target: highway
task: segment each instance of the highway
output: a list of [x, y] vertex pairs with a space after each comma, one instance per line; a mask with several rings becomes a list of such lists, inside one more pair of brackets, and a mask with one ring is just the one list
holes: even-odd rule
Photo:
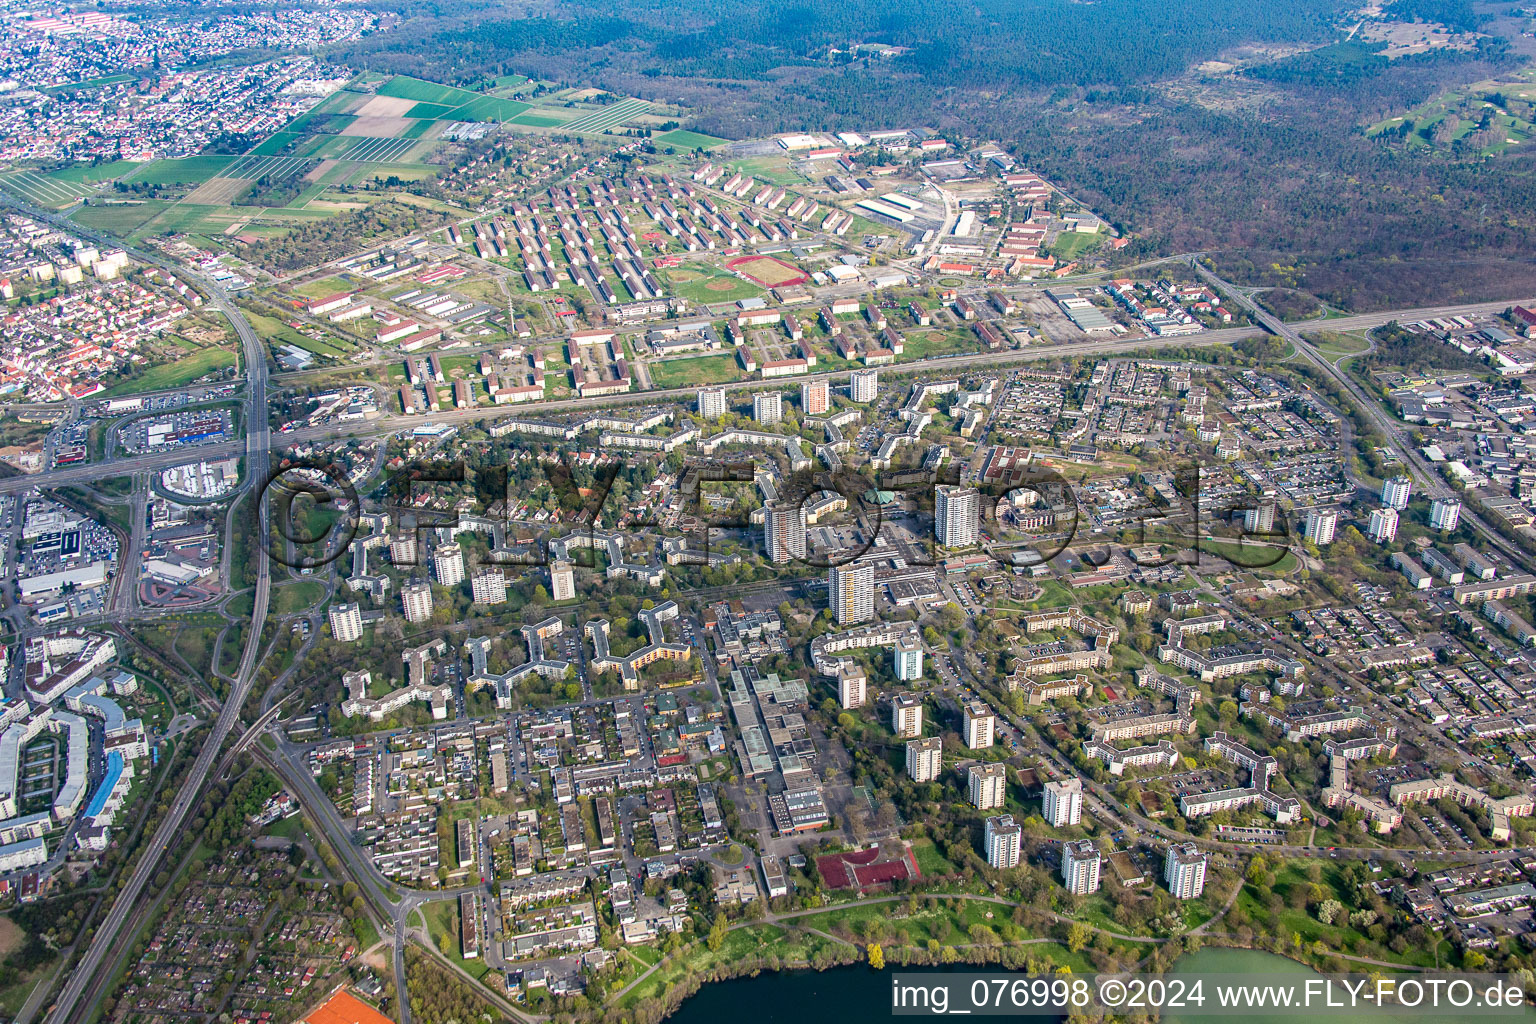
[[[89, 1019], [94, 1009], [90, 995], [133, 934], [145, 890], [170, 849], [177, 845], [212, 773], [228, 759], [223, 753], [254, 683], [263, 627], [268, 618], [272, 581], [270, 560], [258, 549], [254, 606], [239, 666], [229, 692], [190, 771], [78, 962], [70, 970], [46, 1019], [51, 1024], [70, 1024]], [[282, 382], [269, 379], [265, 344], [229, 296], [213, 283], [153, 253], [138, 250], [58, 216], [12, 200], [0, 192], [0, 204], [104, 245], [124, 247], [137, 261], [168, 268], [208, 297], [208, 306], [224, 314], [237, 334], [246, 366], [245, 437], [216, 444], [119, 459], [0, 479], [0, 494], [99, 480], [106, 476], [148, 473], [200, 459], [243, 455], [246, 460], [242, 499], [258, 540], [270, 535], [269, 514], [260, 492], [270, 470], [269, 387]], [[999, 353], [954, 355], [901, 364], [887, 370], [894, 375], [946, 376], [969, 370], [991, 370], [1049, 359], [1108, 356], [1164, 348], [1196, 348], [1227, 344], [1267, 331], [1290, 342], [1298, 353], [1344, 387], [1419, 476], [1423, 490], [1432, 495], [1450, 492], [1380, 404], [1303, 340], [1296, 326], [1285, 324], [1258, 307], [1245, 292], [1199, 267], [1200, 273], [1248, 310], [1260, 327], [1223, 329], [1179, 338], [1118, 338], [1036, 346]], [[401, 1024], [411, 1024], [403, 960], [411, 913], [424, 901], [446, 897], [403, 890], [383, 879], [369, 857], [346, 840], [350, 833], [279, 729], [279, 752], [252, 751], [272, 765], [312, 812], [370, 901], [391, 919], [398, 1001], [394, 1011]], [[691, 400], [697, 389], [690, 386], [587, 399], [575, 398], [442, 412], [428, 416], [396, 416], [300, 428], [277, 439], [285, 444], [393, 434], [429, 422], [454, 426], [513, 415], [535, 417], [550, 413]], [[1393, 310], [1316, 322], [1317, 327], [1338, 331], [1363, 331], [1388, 322], [1501, 312], [1511, 301]], [[743, 380], [723, 385], [732, 392], [787, 387], [809, 380], [843, 378], [846, 374], [819, 373], [773, 381]], [[1514, 548], [1464, 509], [1463, 514], [1506, 554]], [[242, 744], [267, 725], [277, 712], [275, 706], [239, 739]], [[1120, 813], [1150, 829], [1160, 828], [1119, 806]], [[1317, 856], [1318, 849], [1282, 847], [1282, 851]], [[1118, 806], [1106, 792], [1096, 795]]]
[[[1283, 322], [1258, 306], [1244, 290], [1221, 279], [1196, 261], [1195, 268], [1208, 282], [1226, 292], [1269, 332], [1290, 342], [1297, 354], [1335, 381], [1350, 397], [1381, 434], [1391, 441], [1398, 454], [1413, 471], [1419, 495], [1431, 498], [1451, 497], [1457, 494], [1430, 464], [1408, 434], [1407, 428], [1384, 409], [1376, 397], [1368, 394], [1349, 374], [1321, 355], [1312, 344], [1306, 341], [1294, 325]], [[1529, 569], [1529, 556], [1516, 545], [1507, 540], [1464, 503], [1460, 518], [1481, 534], [1488, 543], [1517, 564]], [[1459, 315], [1452, 306], [1407, 312], [1391, 318], [1405, 322]], [[1359, 330], [1346, 325], [1362, 318], [1341, 318], [1324, 322], [1329, 330]], [[1512, 304], [1528, 304], [1530, 300], [1521, 300], [1517, 303], [1481, 304], [1501, 310]]]
[[[900, 364], [886, 371], [892, 374], [946, 375], [967, 370], [990, 369], [1050, 359], [1121, 354], [1163, 347], [1197, 348], [1231, 343], [1267, 331], [1288, 339], [1304, 354], [1312, 351], [1293, 327], [1279, 322], [1246, 299], [1240, 290], [1221, 284], [1254, 313], [1263, 327], [1230, 328], [1170, 339], [1152, 338], [1093, 340], [1070, 344], [1034, 346], [1009, 352], [947, 356]], [[508, 406], [488, 406], [416, 416], [391, 415], [373, 419], [300, 428], [279, 436], [283, 442], [309, 442], [389, 435], [428, 423], [457, 426], [489, 419], [516, 416], [538, 418], [542, 414], [692, 400], [698, 388], [686, 387], [599, 397], [559, 399]], [[68, 466], [36, 474], [0, 479], [0, 494], [16, 494], [35, 487], [53, 487], [130, 473], [160, 470], [192, 461], [242, 454], [248, 446], [239, 439], [115, 460], [109, 468], [94, 464]], [[1513, 303], [1507, 301], [1394, 310], [1324, 321], [1328, 330], [1356, 331], [1380, 326], [1394, 320], [1406, 321], [1445, 316], [1483, 314], [1502, 311]], [[793, 386], [808, 380], [841, 380], [845, 373], [806, 374], [778, 381], [744, 380], [720, 385], [731, 392]], [[259, 400], [253, 391], [247, 397], [248, 409], [263, 409], [261, 415], [249, 414], [248, 422], [267, 431], [265, 380]], [[249, 326], [227, 299], [218, 307], [249, 330]], [[1516, 301], [1536, 303], [1536, 298]]]
[[[46, 1020], [54, 1024], [65, 1024], [89, 1017], [93, 1007], [81, 1003], [82, 996], [114, 951], [126, 918], [138, 907], [145, 888], [168, 850], [177, 842], [226, 741], [236, 723], [255, 676], [262, 630], [268, 613], [271, 579], [269, 560], [258, 556], [254, 607], [236, 680], [188, 775], [96, 932], [82, 958], [71, 970]], [[268, 532], [268, 512], [252, 482], [264, 483], [269, 466], [268, 381], [266, 354], [262, 340], [226, 294], [213, 284], [154, 255], [129, 248], [130, 253], [138, 260], [170, 269], [208, 296], [212, 307], [224, 314], [239, 335], [249, 384], [246, 402], [247, 435], [243, 443], [247, 471], [245, 500], [251, 503], [259, 537]], [[119, 241], [95, 234], [67, 220], [26, 207], [28, 215], [103, 244], [120, 245]], [[103, 467], [88, 467], [98, 479]]]

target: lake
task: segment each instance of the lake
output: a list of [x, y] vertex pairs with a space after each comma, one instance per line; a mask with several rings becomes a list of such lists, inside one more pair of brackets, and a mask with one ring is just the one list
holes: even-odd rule
[[[819, 972], [806, 971], [766, 972], [754, 978], [743, 978], [705, 986], [668, 1019], [670, 1024], [844, 1024], [869, 1017], [890, 1017], [892, 970], [906, 974], [986, 972], [987, 968], [968, 965], [934, 968], [872, 970], [861, 964]], [[1215, 974], [1258, 981], [1319, 977], [1310, 967], [1280, 955], [1258, 950], [1206, 948], [1178, 960], [1168, 977]], [[1455, 1015], [1394, 1015], [1367, 1011], [1356, 1013], [1329, 1011], [1327, 1024], [1376, 1024], [1395, 1019], [1411, 1020], [1416, 1024], [1459, 1024], [1469, 1018]], [[1293, 1024], [1298, 1014], [1241, 1015], [1242, 1024]], [[1169, 1013], [1163, 1019], [1171, 1024], [1209, 1024], [1223, 1018], [1218, 1014], [1179, 1017]], [[1369, 968], [1359, 965], [1362, 974]]]

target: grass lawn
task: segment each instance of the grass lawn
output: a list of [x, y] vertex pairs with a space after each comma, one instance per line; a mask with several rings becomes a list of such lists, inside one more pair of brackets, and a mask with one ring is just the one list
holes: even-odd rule
[[744, 174], [756, 177], [776, 185], [794, 185], [803, 184], [805, 178], [790, 169], [788, 160], [782, 157], [771, 156], [745, 159], [735, 162], [734, 166]]
[[50, 172], [47, 176], [58, 180], [82, 183], [95, 183], [121, 177], [141, 166], [141, 162], [118, 160], [95, 165], [79, 164]]
[[435, 945], [439, 950], [443, 950], [443, 937], [448, 937], [447, 955], [478, 981], [490, 972], [490, 966], [481, 958], [463, 959], [460, 938], [459, 917], [457, 900], [443, 900], [425, 904], [422, 911], [426, 918], [427, 927]]
[[311, 607], [324, 596], [325, 586], [317, 580], [306, 579], [295, 583], [274, 587], [272, 591], [272, 603], [274, 614], [293, 614]]
[[275, 133], [252, 150], [252, 154], [265, 156], [277, 154], [283, 151], [290, 145], [303, 137], [301, 133], [284, 131]]
[[677, 983], [685, 971], [701, 972], [771, 950], [786, 959], [807, 958], [816, 951], [833, 945], [820, 937], [803, 933], [788, 933], [784, 928], [764, 924], [731, 930], [718, 951], [711, 951], [701, 944], [671, 958], [643, 982], [631, 989], [620, 1002], [621, 1007], [629, 1008], [641, 1001], [655, 997]]
[[972, 351], [979, 347], [979, 340], [971, 332], [928, 330], [915, 332], [906, 338], [904, 350], [898, 361], [902, 362], [936, 356]]
[[659, 950], [651, 946], [642, 945], [640, 946], [628, 947], [628, 951], [638, 959], [644, 962], [647, 967], [653, 966], [660, 961], [662, 955]]
[[919, 868], [925, 878], [940, 875], [955, 873], [958, 869], [940, 853], [932, 839], [923, 838], [912, 841], [912, 849]]
[[174, 642], [175, 649], [187, 663], [197, 670], [206, 673], [211, 670], [212, 663], [211, 652], [218, 631], [214, 628], [189, 625], [181, 626]]
[[441, 118], [454, 108], [443, 104], [427, 102], [418, 102], [406, 112], [406, 116], [411, 118], [431, 120]]
[[736, 357], [729, 352], [704, 356], [655, 362], [647, 365], [653, 383], [658, 387], [667, 388], [720, 383], [739, 379], [742, 372]]
[[671, 146], [681, 149], [694, 149], [701, 148], [708, 149], [726, 142], [727, 140], [691, 131], [681, 129], [668, 132], [652, 138], [652, 142], [659, 146]]
[[1106, 236], [1100, 233], [1080, 232], [1062, 232], [1051, 246], [1051, 254], [1061, 260], [1068, 261], [1080, 254], [1098, 246]]
[[[1253, 886], [1245, 884], [1236, 903], [1254, 922], [1266, 922], [1266, 930], [1281, 937], [1288, 945], [1299, 935], [1303, 943], [1308, 945], [1320, 940], [1328, 949], [1351, 953], [1366, 939], [1349, 925], [1324, 925], [1307, 911], [1291, 907], [1287, 898], [1292, 887], [1311, 885], [1300, 865], [1286, 862], [1277, 870], [1274, 891], [1286, 901], [1278, 911], [1272, 911], [1258, 900]], [[1434, 956], [1429, 948], [1412, 948], [1399, 955], [1382, 946], [1370, 954], [1376, 958], [1409, 965], [1434, 966]], [[1348, 907], [1350, 895], [1342, 883], [1337, 865], [1324, 865], [1320, 883]]]
[[463, 104], [475, 98], [477, 94], [456, 87], [444, 85], [406, 76], [397, 75], [376, 89], [377, 95], [452, 106]]
[[488, 96], [479, 96], [451, 110], [441, 117], [448, 120], [481, 121], [506, 121], [521, 115], [529, 109], [528, 105], [517, 101]]
[[128, 235], [165, 210], [168, 204], [157, 199], [140, 202], [106, 205], [98, 204], [79, 208], [72, 215], [72, 219], [84, 226], [121, 237]]
[[131, 73], [120, 73], [87, 80], [80, 83], [61, 85], [46, 88], [42, 91], [52, 95], [68, 92], [76, 92], [134, 81], [139, 76]]
[[154, 367], [135, 378], [122, 381], [104, 392], [104, 396], [111, 397], [184, 386], [214, 371], [234, 366], [236, 362], [235, 355], [230, 350], [210, 347], [172, 363]]
[[302, 815], [296, 813], [272, 823], [266, 829], [267, 834], [297, 841], [305, 832]]
[[1316, 331], [1304, 335], [1305, 339], [1313, 343], [1321, 354], [1330, 359], [1338, 359], [1345, 356], [1362, 354], [1368, 350], [1370, 345], [1369, 341], [1359, 335], [1329, 331]]
[[366, 914], [360, 914], [353, 920], [353, 930], [358, 943], [359, 950], [365, 950], [378, 944], [381, 938], [376, 928]]
[[1280, 551], [1279, 547], [1203, 538], [1199, 541], [1201, 550], [1226, 559], [1238, 568], [1261, 570], [1276, 574], [1285, 574], [1295, 570], [1298, 563], [1294, 554], [1287, 550], [1275, 561], [1275, 554]]

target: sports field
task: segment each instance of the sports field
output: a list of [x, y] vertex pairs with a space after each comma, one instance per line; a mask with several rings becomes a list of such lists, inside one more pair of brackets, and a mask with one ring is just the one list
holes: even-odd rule
[[648, 367], [653, 384], [657, 387], [668, 388], [729, 382], [742, 377], [742, 370], [735, 356], [729, 353], [716, 354], [671, 360], [649, 362]]
[[699, 303], [719, 303], [762, 295], [762, 288], [734, 276], [716, 273], [710, 268], [702, 266], [698, 268], [678, 268], [658, 271], [658, 276], [669, 285], [673, 293]]
[[770, 256], [751, 255], [738, 258], [730, 261], [726, 264], [727, 268], [765, 287], [775, 287], [806, 283], [811, 279], [803, 271], [789, 263]]

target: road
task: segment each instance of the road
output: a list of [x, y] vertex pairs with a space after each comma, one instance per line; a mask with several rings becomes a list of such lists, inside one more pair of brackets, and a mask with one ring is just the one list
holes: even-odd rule
[[[1384, 410], [1380, 401], [1366, 392], [1352, 376], [1321, 355], [1312, 344], [1304, 339], [1296, 327], [1275, 317], [1256, 304], [1246, 291], [1223, 280], [1198, 262], [1193, 265], [1203, 278], [1229, 295], [1269, 332], [1291, 343], [1297, 354], [1337, 383], [1383, 436], [1391, 441], [1397, 453], [1413, 472], [1419, 494], [1431, 498], [1451, 497], [1457, 494], [1425, 458], [1410, 436], [1406, 426]], [[1525, 552], [1505, 538], [1464, 503], [1461, 512], [1461, 519], [1482, 535], [1489, 544], [1529, 571], [1529, 559]], [[1452, 311], [1458, 307], [1436, 307], [1428, 309], [1404, 312], [1388, 319], [1411, 321], [1461, 315]], [[1350, 324], [1362, 318], [1352, 317], [1319, 322], [1329, 330], [1348, 331], [1362, 329]], [[1500, 311], [1513, 303], [1480, 304]], [[1528, 300], [1520, 300], [1519, 304], [1528, 304]]]
[[[280, 436], [284, 442], [298, 443], [388, 435], [428, 423], [457, 426], [512, 415], [537, 418], [547, 413], [692, 400], [697, 388], [675, 388], [611, 396], [563, 399], [525, 403], [513, 409], [497, 406], [449, 410], [427, 416], [383, 416], [378, 419], [304, 427]], [[1174, 339], [1142, 338], [1034, 346], [1010, 352], [940, 357], [900, 364], [891, 373], [944, 376], [971, 369], [989, 369], [1053, 358], [1110, 355], [1152, 349], [1169, 343], [1184, 348], [1229, 344], [1260, 332], [1254, 328], [1229, 328]], [[1502, 311], [1512, 302], [1493, 302], [1457, 306], [1419, 307], [1327, 320], [1329, 330], [1356, 331], [1378, 327], [1393, 320], [1412, 320], [1457, 315], [1474, 315]], [[113, 463], [112, 475], [163, 469], [198, 459], [213, 459], [242, 454], [247, 444], [238, 439], [181, 451], [163, 452], [121, 459]], [[105, 472], [103, 466], [86, 464], [0, 479], [0, 494], [15, 494], [37, 487], [49, 487], [100, 479]], [[1255, 307], [1264, 329], [1288, 338], [1302, 351], [1311, 351], [1293, 329]], [[265, 380], [259, 406], [254, 395], [247, 396], [248, 408], [262, 408], [262, 415], [249, 417], [252, 424], [266, 430]], [[761, 390], [766, 384], [759, 380], [743, 380], [720, 385], [729, 391]], [[846, 375], [827, 373], [798, 376], [785, 383], [840, 379]], [[241, 315], [232, 305], [217, 307], [236, 317]], [[1240, 298], [1242, 293], [1225, 284], [1224, 288]], [[1536, 298], [1515, 301], [1536, 304]]]
[[[88, 1016], [92, 1008], [81, 1003], [83, 993], [113, 952], [126, 919], [139, 904], [143, 891], [169, 849], [177, 842], [243, 706], [254, 678], [262, 631], [268, 612], [271, 580], [269, 560], [258, 555], [254, 608], [236, 680], [193, 766], [78, 964], [71, 970], [46, 1021], [63, 1024]], [[247, 468], [245, 500], [250, 503], [259, 537], [268, 534], [268, 514], [255, 485], [265, 483], [269, 462], [269, 444], [266, 351], [257, 333], [222, 289], [156, 256], [129, 248], [136, 259], [172, 270], [210, 298], [209, 304], [229, 320], [240, 339], [249, 384], [245, 406], [247, 435], [242, 446]], [[95, 234], [65, 219], [26, 207], [28, 215], [103, 244], [120, 245], [116, 240]], [[101, 467], [86, 467], [93, 476], [100, 477]]]
[[[258, 555], [254, 608], [235, 681], [191, 770], [79, 962], [71, 969], [47, 1020], [64, 1024], [88, 1017], [92, 1008], [81, 1000], [128, 935], [123, 932], [167, 851], [178, 842], [247, 700], [255, 675], [262, 631], [268, 616], [272, 580], [269, 560]], [[246, 365], [246, 438], [188, 450], [117, 459], [110, 467], [86, 464], [0, 480], [0, 494], [98, 479], [104, 474], [147, 473], [196, 459], [243, 454], [247, 464], [243, 498], [259, 538], [269, 534], [268, 513], [260, 492], [269, 471], [268, 376], [264, 344], [229, 296], [216, 285], [152, 253], [125, 247], [139, 261], [168, 268], [209, 297], [209, 306], [222, 312], [237, 333]], [[1207, 278], [1233, 296], [1263, 328], [1291, 342], [1299, 355], [1317, 365], [1351, 394], [1384, 435], [1394, 440], [1431, 495], [1446, 489], [1397, 426], [1358, 385], [1316, 353], [1297, 331], [1257, 307], [1245, 293], [1202, 269]], [[405, 987], [404, 951], [410, 916], [422, 903], [452, 894], [403, 891], [382, 878], [368, 856], [346, 841], [334, 844], [371, 902], [392, 920], [398, 1015], [401, 1024], [412, 1024]], [[948, 356], [901, 365], [895, 372], [941, 375], [1067, 356], [1107, 355], [1160, 348], [1162, 339], [1138, 338], [1037, 346], [1007, 353]], [[306, 427], [282, 438], [286, 442], [323, 441], [346, 437], [387, 435], [426, 422], [462, 424], [506, 414], [501, 408], [446, 411], [429, 417], [386, 416], [378, 420]], [[319, 817], [323, 832], [339, 839], [350, 833], [311, 776], [301, 756], [281, 738], [277, 756], [258, 751]], [[1389, 322], [1501, 311], [1509, 302], [1394, 310], [1327, 321], [1330, 330], [1359, 331]], [[519, 415], [687, 400], [696, 389], [676, 388], [603, 398], [569, 399], [531, 403], [516, 410]], [[0, 193], [0, 204], [19, 208], [30, 217], [107, 245], [123, 244], [53, 214], [10, 201]], [[1250, 327], [1174, 339], [1173, 344], [1185, 348], [1227, 344], [1257, 333]], [[1092, 786], [1099, 801], [1150, 831], [1168, 831], [1125, 808], [1108, 792]], [[1393, 851], [1370, 849], [1329, 851], [1338, 856], [1392, 857]], [[1317, 856], [1319, 848], [1281, 846], [1277, 852]], [[724, 385], [729, 390], [759, 389], [764, 382], [751, 380]], [[1456, 860], [1483, 860], [1478, 854], [1456, 853]], [[830, 379], [833, 374], [814, 374], [799, 380]], [[1202, 846], [1231, 848], [1233, 844], [1203, 842]], [[1499, 537], [1496, 544], [1506, 552], [1511, 547]], [[1404, 856], [1435, 856], [1403, 851]], [[1506, 850], [1486, 856], [1509, 856]]]

